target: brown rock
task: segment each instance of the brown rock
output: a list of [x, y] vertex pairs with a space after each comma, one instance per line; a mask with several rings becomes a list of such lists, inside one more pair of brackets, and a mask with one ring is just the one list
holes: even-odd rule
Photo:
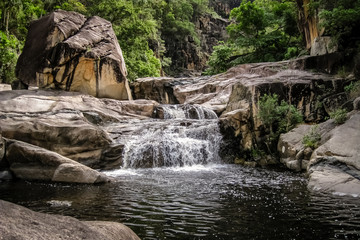
[[46, 88], [61, 89], [69, 91], [77, 91], [99, 97], [106, 97], [118, 99], [132, 99], [131, 95], [126, 77], [127, 73], [121, 50], [110, 22], [98, 17], [92, 17], [88, 18], [76, 12], [67, 12], [62, 10], [58, 10], [42, 18], [31, 23], [23, 52], [19, 58], [16, 71], [17, 75], [21, 82], [29, 86], [37, 86], [41, 88]]
[[30, 210], [24, 207], [8, 202], [0, 200], [0, 233], [1, 239], [38, 239], [55, 240], [62, 239], [81, 240], [85, 239], [90, 240], [139, 240], [140, 238], [129, 228], [120, 223], [112, 222], [90, 221], [86, 222], [80, 221], [72, 217], [39, 213]]

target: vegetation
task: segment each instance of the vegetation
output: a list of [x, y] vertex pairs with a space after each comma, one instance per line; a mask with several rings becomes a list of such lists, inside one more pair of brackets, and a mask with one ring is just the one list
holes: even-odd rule
[[354, 100], [355, 98], [360, 96], [360, 81], [354, 81], [356, 82], [352, 82], [348, 85], [344, 87], [345, 92], [347, 93], [348, 97], [350, 100]]
[[315, 126], [312, 126], [309, 132], [303, 138], [302, 142], [305, 147], [309, 147], [313, 149], [316, 149], [318, 146], [321, 139], [321, 136], [318, 130], [318, 125], [313, 125]]
[[345, 109], [340, 109], [342, 108], [338, 109], [334, 111], [329, 114], [331, 119], [334, 119], [334, 122], [337, 124], [343, 124], [347, 119], [347, 110]]
[[295, 2], [290, 0], [286, 1], [273, 1], [261, 0], [247, 1], [243, 1], [238, 8], [234, 8], [229, 15], [232, 22], [227, 28], [230, 37], [228, 41], [216, 47], [208, 63], [210, 67], [205, 73], [212, 74], [222, 72], [235, 65], [242, 63], [272, 61], [277, 61], [291, 58], [297, 56], [302, 48], [301, 38], [297, 26], [297, 17], [296, 12], [297, 10]]
[[262, 122], [270, 131], [270, 133], [266, 143], [270, 153], [271, 146], [273, 143], [277, 143], [280, 134], [289, 131], [293, 128], [299, 123], [303, 121], [302, 115], [294, 106], [287, 103], [283, 100], [279, 104], [279, 100], [277, 94], [269, 95], [265, 94], [259, 101], [259, 110], [258, 114], [259, 118]]
[[319, 15], [322, 20], [321, 24], [324, 28], [326, 32], [324, 33], [334, 37], [336, 43], [338, 43], [340, 47], [346, 47], [350, 44], [352, 44], [351, 38], [356, 39], [353, 37], [359, 37], [358, 27], [360, 23], [360, 0], [330, 0], [319, 0], [317, 5], [320, 12]]
[[[281, 133], [287, 132], [293, 128], [298, 123], [302, 122], [302, 115], [294, 106], [287, 103], [283, 100], [279, 104], [279, 100], [277, 94], [269, 95], [265, 94], [259, 101], [259, 111], [258, 115], [263, 124], [269, 128], [271, 134], [279, 135]], [[276, 127], [276, 131], [274, 130]]]
[[185, 36], [191, 36], [195, 43], [200, 44], [199, 37], [195, 30], [193, 19], [206, 12], [210, 12], [208, 5], [208, 0], [154, 0], [150, 1], [144, 0], [101, 0], [97, 1], [93, 0], [86, 1], [78, 0], [48, 0], [44, 1], [36, 0], [5, 0], [0, 3], [0, 82], [10, 83], [15, 79], [15, 75], [14, 71], [17, 59], [23, 47], [30, 21], [37, 19], [56, 9], [61, 9], [78, 12], [88, 16], [96, 15], [104, 18], [112, 22], [114, 30], [121, 46], [127, 66], [130, 80], [133, 80], [139, 77], [154, 76], [160, 76], [162, 70], [171, 64], [171, 60], [166, 55], [166, 51], [164, 39], [169, 36], [180, 44], [185, 41]]

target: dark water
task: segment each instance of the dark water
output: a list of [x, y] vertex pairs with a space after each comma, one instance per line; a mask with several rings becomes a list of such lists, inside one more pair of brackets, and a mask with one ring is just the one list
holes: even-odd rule
[[26, 206], [34, 210], [49, 213], [54, 213], [73, 216], [83, 220], [106, 220], [122, 222], [131, 228], [143, 239], [308, 239], [360, 239], [360, 199], [349, 196], [324, 195], [307, 192], [305, 176], [277, 170], [246, 168], [234, 165], [212, 165], [181, 168], [168, 168], [125, 170], [108, 173], [116, 177], [119, 182], [97, 186], [34, 183], [27, 182], [0, 183], [0, 198]]

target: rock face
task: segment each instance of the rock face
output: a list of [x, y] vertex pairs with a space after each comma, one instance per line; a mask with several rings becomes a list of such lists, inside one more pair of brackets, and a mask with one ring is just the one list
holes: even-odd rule
[[163, 34], [163, 38], [165, 42], [166, 51], [165, 56], [171, 59], [170, 74], [173, 76], [190, 76], [203, 71], [206, 67], [206, 63], [213, 50], [213, 47], [217, 45], [219, 41], [223, 41], [228, 37], [225, 29], [229, 21], [221, 18], [215, 18], [209, 14], [205, 14], [194, 19], [195, 29], [197, 35], [201, 43], [197, 43], [191, 35], [185, 37], [180, 39], [174, 39], [174, 35], [167, 35]]
[[12, 172], [17, 178], [29, 180], [37, 180], [57, 182], [86, 183], [86, 184], [103, 183], [111, 180], [107, 176], [81, 164], [56, 153], [33, 145], [18, 141], [10, 140], [6, 140], [6, 160], [9, 167]]
[[282, 135], [279, 142], [278, 149], [283, 162], [288, 168], [295, 170], [293, 167], [305, 160], [311, 160], [308, 164], [307, 171], [309, 178], [308, 187], [313, 190], [328, 192], [336, 194], [349, 194], [355, 196], [360, 196], [360, 150], [359, 146], [360, 136], [360, 111], [354, 111], [348, 115], [348, 119], [343, 125], [336, 125], [332, 119], [318, 125], [318, 131], [321, 136], [319, 147], [315, 149], [310, 157], [305, 154], [301, 155], [302, 150], [304, 154], [304, 148], [301, 142], [309, 127], [302, 125], [288, 133]]
[[107, 240], [139, 240], [140, 238], [129, 228], [122, 224], [114, 222], [87, 221], [80, 221], [74, 218], [65, 216], [45, 214], [32, 211], [24, 207], [0, 200], [0, 235], [2, 239], [45, 239], [49, 240], [62, 239], [67, 239], [78, 240], [83, 239], [96, 240], [100, 239]]
[[236, 141], [232, 145], [237, 146], [237, 152], [248, 151], [257, 144], [261, 142], [266, 130], [257, 116], [258, 112], [258, 103], [261, 96], [265, 94], [272, 94], [276, 93], [279, 97], [294, 105], [303, 113], [305, 121], [314, 122], [322, 120], [333, 108], [347, 102], [339, 93], [343, 92], [344, 80], [325, 74], [306, 71], [307, 68], [315, 68], [322, 64], [322, 58], [311, 57], [292, 61], [288, 61], [273, 63], [243, 64], [232, 68], [225, 73], [212, 76], [207, 76], [188, 78], [152, 78], [138, 79], [132, 86], [135, 99], [148, 99], [157, 101], [164, 104], [174, 103], [187, 104], [199, 104], [215, 111], [220, 117], [220, 124], [225, 135], [225, 141]]
[[17, 76], [21, 82], [28, 86], [37, 86], [40, 88], [45, 88], [60, 89], [68, 91], [77, 91], [99, 97], [106, 97], [123, 100], [131, 99], [131, 96], [126, 78], [127, 72], [121, 50], [112, 27], [111, 23], [99, 17], [92, 17], [88, 18], [76, 12], [67, 12], [62, 10], [58, 10], [42, 18], [31, 23], [23, 52], [19, 58], [16, 69]]
[[2, 92], [0, 95], [0, 124], [3, 137], [22, 141], [49, 150], [93, 168], [100, 169], [107, 169], [117, 167], [122, 164], [121, 158], [122, 146], [116, 143], [109, 135], [103, 126], [116, 122], [127, 121], [130, 119], [141, 119], [151, 117], [157, 103], [153, 101], [146, 101], [142, 100], [132, 101], [121, 101], [109, 99], [101, 99], [73, 92], [34, 90], [36, 91], [22, 90]]

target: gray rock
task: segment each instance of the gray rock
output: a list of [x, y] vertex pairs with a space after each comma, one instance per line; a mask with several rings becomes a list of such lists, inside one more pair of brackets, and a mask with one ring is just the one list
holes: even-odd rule
[[6, 140], [6, 160], [7, 160], [11, 170], [17, 178], [31, 180], [37, 180], [59, 182], [84, 183], [88, 184], [109, 182], [111, 180], [103, 174], [70, 159], [62, 156], [56, 153], [24, 142], [12, 140]]
[[68, 91], [76, 91], [99, 97], [106, 97], [126, 100], [132, 98], [126, 77], [127, 71], [120, 47], [110, 22], [99, 17], [92, 17], [88, 18], [78, 13], [58, 10], [44, 17], [32, 22], [29, 29], [24, 49], [19, 58], [16, 69], [17, 76], [22, 83], [28, 86], [32, 87], [60, 89]]
[[7, 91], [12, 90], [12, 88], [10, 84], [0, 84], [0, 92], [3, 91]]
[[312, 162], [308, 169], [309, 179], [308, 186], [309, 190], [318, 191], [340, 195], [350, 195], [356, 197], [360, 197], [360, 171], [349, 166], [341, 162], [335, 157], [329, 157], [320, 157], [312, 160]]
[[129, 228], [122, 224], [114, 222], [88, 221], [80, 221], [72, 217], [40, 213], [32, 211], [26, 208], [6, 201], [0, 200], [0, 233], [1, 239], [41, 239], [52, 240], [63, 239], [80, 240], [84, 239], [91, 240], [139, 240], [140, 238]]
[[360, 139], [360, 112], [355, 111], [349, 114], [349, 119], [343, 124], [335, 127], [322, 135], [322, 144], [313, 153], [308, 168], [309, 180], [309, 185], [311, 189], [319, 190], [329, 192], [335, 192], [343, 194], [355, 194], [360, 195], [360, 149], [359, 145]]
[[338, 48], [337, 45], [332, 42], [332, 38], [331, 37], [323, 36], [321, 37], [316, 37], [313, 42], [311, 48], [310, 55], [313, 56], [323, 55], [331, 53], [336, 52]]
[[23, 141], [58, 153], [93, 168], [97, 168], [107, 169], [117, 167], [122, 164], [121, 155], [121, 148], [109, 135], [104, 126], [114, 122], [127, 121], [130, 119], [145, 119], [151, 117], [154, 109], [158, 104], [153, 101], [140, 100], [132, 101], [121, 101], [110, 99], [101, 99], [75, 92], [37, 90], [33, 91], [23, 90], [14, 90], [0, 93], [0, 124], [3, 136], [7, 138]]

